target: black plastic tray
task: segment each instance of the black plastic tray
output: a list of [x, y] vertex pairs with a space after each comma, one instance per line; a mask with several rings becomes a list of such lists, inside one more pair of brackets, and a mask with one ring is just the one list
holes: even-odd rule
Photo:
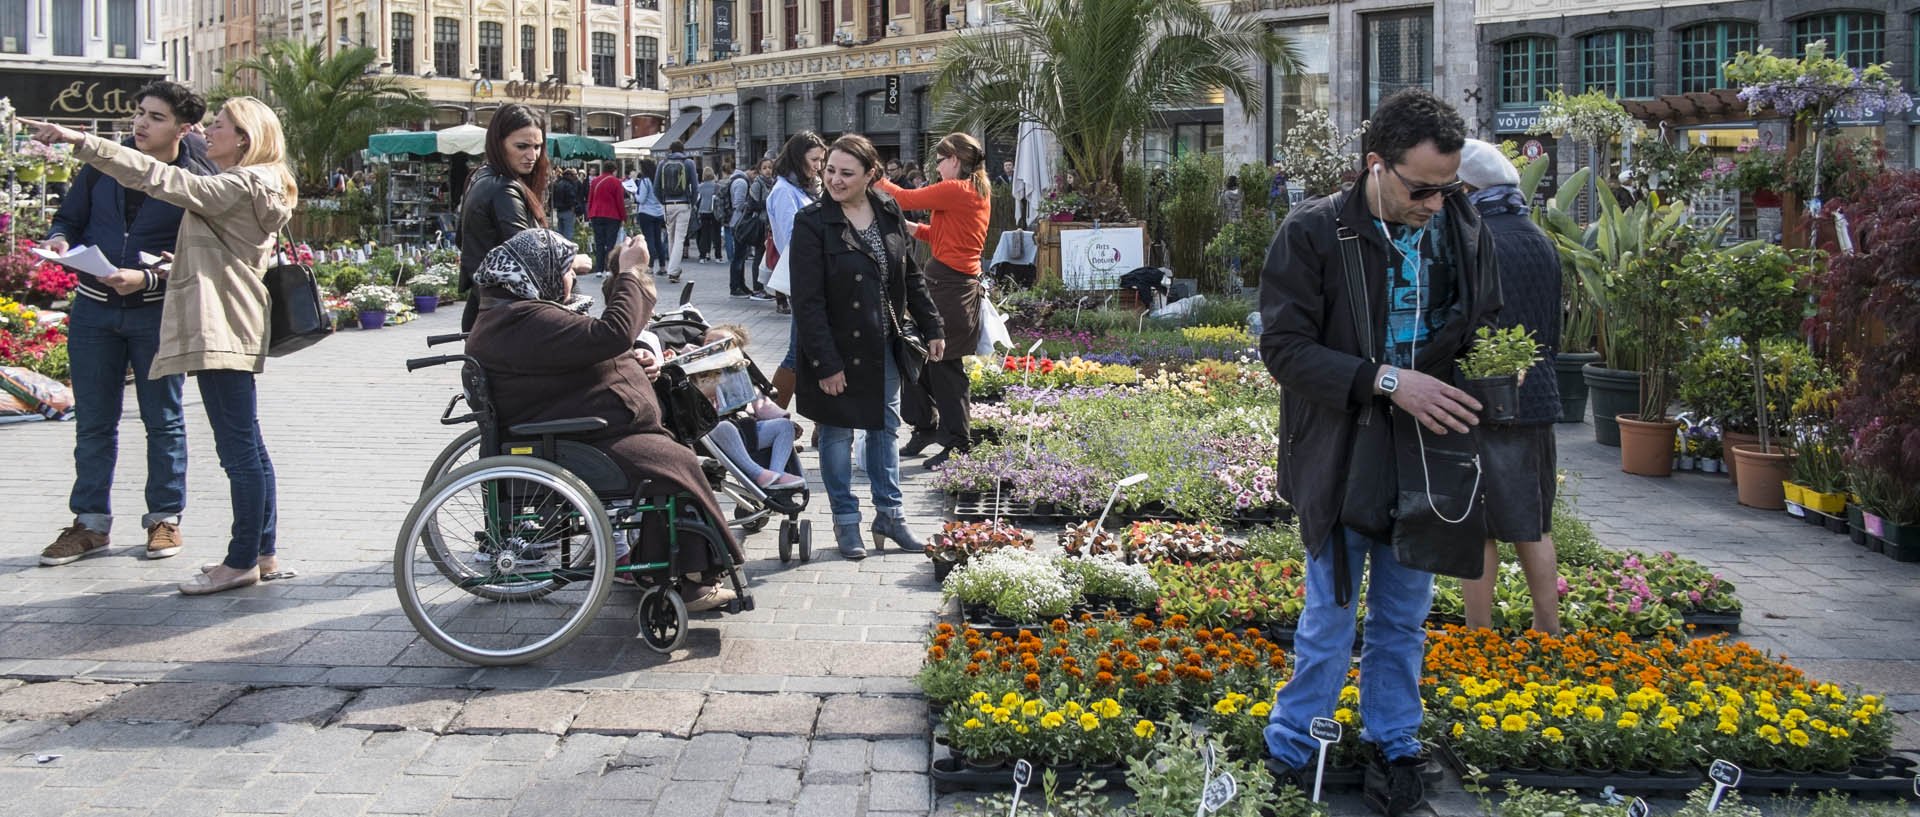
[[[1618, 773], [1599, 775], [1576, 774], [1566, 775], [1534, 771], [1516, 771], [1503, 768], [1483, 769], [1487, 781], [1497, 783], [1511, 780], [1520, 785], [1551, 790], [1566, 789], [1602, 789], [1608, 787], [1623, 795], [1638, 793], [1685, 793], [1707, 782], [1705, 773], [1696, 766], [1685, 777], [1640, 775], [1636, 776]], [[1888, 776], [1873, 778], [1850, 774], [1843, 777], [1817, 774], [1742, 772], [1739, 789], [1751, 791], [1826, 790], [1898, 794], [1911, 791], [1914, 784], [1913, 778], [1908, 771], [1887, 767]], [[1464, 779], [1467, 773], [1466, 765], [1451, 748], [1449, 741], [1440, 741], [1435, 756]]]
[[[930, 765], [930, 775], [933, 779], [936, 793], [942, 794], [960, 791], [1008, 791], [1013, 788], [1011, 762], [992, 769], [977, 769], [969, 767], [943, 747], [937, 747], [936, 754]], [[1124, 789], [1126, 770], [1123, 764], [1116, 767], [1090, 770], [1082, 766], [1052, 767], [1058, 776], [1058, 785], [1069, 788], [1086, 775], [1106, 780], [1110, 790]], [[1035, 762], [1034, 776], [1027, 789], [1037, 790], [1041, 781], [1041, 775], [1049, 768]]]
[[[1037, 507], [1032, 503], [986, 493], [964, 492], [953, 494], [949, 514], [961, 520], [992, 519], [1013, 520], [1032, 524], [1065, 525], [1086, 521], [1090, 515], [1079, 513], [1065, 513], [1051, 507]], [[1235, 516], [1221, 521], [1224, 526], [1242, 528], [1285, 522], [1293, 518], [1293, 509], [1284, 506], [1256, 514]], [[1197, 523], [1203, 521], [1188, 516], [1150, 511], [1116, 511], [1108, 515], [1108, 519], [1124, 523], [1150, 521]]]

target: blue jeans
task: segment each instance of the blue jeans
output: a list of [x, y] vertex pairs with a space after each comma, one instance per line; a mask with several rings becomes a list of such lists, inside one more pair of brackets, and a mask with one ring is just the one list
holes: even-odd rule
[[259, 426], [255, 377], [252, 372], [228, 370], [206, 370], [195, 375], [212, 430], [220, 463], [229, 478], [232, 507], [232, 524], [225, 566], [243, 571], [256, 565], [260, 558], [276, 554], [276, 499], [275, 476]]
[[[867, 430], [865, 466], [876, 514], [897, 517], [903, 514], [902, 494], [900, 489], [896, 430], [900, 424], [899, 376], [890, 349], [882, 362], [885, 368], [883, 394], [870, 397], [884, 401], [883, 429]], [[860, 505], [851, 488], [853, 429], [820, 423], [818, 427], [820, 440], [819, 463], [822, 480], [828, 492], [833, 523], [837, 526], [848, 525], [857, 526], [861, 520]]]
[[590, 218], [589, 222], [594, 239], [593, 272], [615, 272], [609, 259], [615, 247], [619, 232], [622, 226], [622, 220], [610, 218]]
[[557, 213], [557, 230], [567, 241], [575, 241], [576, 219], [576, 213], [570, 210], [562, 210]]
[[722, 223], [720, 228], [721, 238], [721, 251], [730, 266], [733, 261], [735, 250], [734, 246], [733, 229], [730, 224]]
[[647, 242], [652, 266], [656, 269], [665, 269], [667, 258], [665, 242], [663, 235], [665, 224], [664, 216], [649, 215], [641, 212], [635, 218]]
[[1308, 731], [1312, 717], [1331, 717], [1350, 668], [1356, 618], [1353, 610], [1339, 608], [1334, 601], [1334, 548], [1346, 547], [1351, 570], [1352, 598], [1357, 598], [1362, 575], [1368, 575], [1366, 635], [1360, 660], [1359, 711], [1366, 740], [1379, 746], [1390, 761], [1419, 752], [1417, 733], [1423, 719], [1419, 682], [1424, 656], [1425, 622], [1432, 601], [1433, 574], [1401, 567], [1394, 558], [1392, 545], [1337, 526], [1319, 557], [1310, 559], [1306, 569], [1306, 601], [1294, 640], [1295, 675], [1277, 692], [1265, 737], [1271, 755], [1296, 769], [1313, 761], [1318, 745]]
[[69, 319], [69, 347], [76, 416], [74, 460], [76, 476], [70, 497], [70, 508], [79, 523], [96, 532], [109, 533], [111, 526], [111, 489], [117, 458], [117, 433], [122, 416], [126, 369], [131, 365], [135, 374], [134, 390], [146, 436], [147, 469], [143, 528], [161, 521], [177, 523], [184, 509], [187, 450], [182, 404], [183, 375], [149, 378], [149, 369], [157, 349], [162, 306], [155, 304], [126, 309], [103, 305], [76, 293]]

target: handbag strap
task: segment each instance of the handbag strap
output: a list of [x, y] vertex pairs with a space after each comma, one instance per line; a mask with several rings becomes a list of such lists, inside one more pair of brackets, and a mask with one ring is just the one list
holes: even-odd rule
[[[1369, 300], [1364, 281], [1364, 267], [1361, 257], [1358, 234], [1344, 226], [1338, 226], [1337, 231], [1342, 267], [1358, 345], [1362, 357], [1370, 361], [1377, 361], [1373, 350]], [[1344, 534], [1331, 544], [1334, 572], [1334, 592], [1336, 605], [1344, 610], [1352, 603], [1352, 571]], [[1370, 401], [1359, 413], [1357, 425], [1369, 425], [1374, 410]]]

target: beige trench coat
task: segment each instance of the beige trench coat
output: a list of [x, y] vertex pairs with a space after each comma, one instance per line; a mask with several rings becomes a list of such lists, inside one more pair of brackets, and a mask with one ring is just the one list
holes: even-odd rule
[[136, 149], [88, 135], [75, 154], [127, 188], [184, 208], [163, 307], [158, 349], [149, 373], [155, 377], [209, 370], [263, 371], [269, 337], [269, 296], [262, 278], [272, 256], [275, 234], [290, 221], [292, 210], [277, 173], [264, 166], [239, 166], [208, 177], [158, 162]]

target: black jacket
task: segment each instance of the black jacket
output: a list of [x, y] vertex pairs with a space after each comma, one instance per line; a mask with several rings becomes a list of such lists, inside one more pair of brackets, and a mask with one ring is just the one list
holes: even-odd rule
[[527, 199], [524, 186], [496, 173], [489, 167], [482, 167], [475, 175], [467, 190], [460, 208], [461, 217], [459, 233], [461, 251], [459, 291], [465, 293], [471, 288], [473, 275], [488, 252], [523, 230], [540, 226]]
[[[89, 165], [78, 171], [53, 218], [49, 237], [64, 236], [71, 246], [95, 246], [118, 268], [145, 269], [138, 255], [143, 251], [154, 255], [174, 251], [183, 209], [150, 196], [140, 203], [130, 224], [126, 219], [126, 190], [119, 182]], [[112, 307], [125, 308], [161, 303], [165, 294], [166, 280], [150, 274], [147, 288], [123, 296], [90, 274], [77, 273], [77, 295]], [[171, 164], [199, 175], [216, 175], [220, 170], [205, 157], [205, 140], [192, 134], [182, 140], [175, 160]], [[131, 137], [121, 143], [132, 147]]]
[[568, 178], [562, 177], [553, 181], [550, 187], [550, 196], [553, 211], [557, 213], [564, 212], [578, 212], [584, 210], [584, 198], [581, 194], [580, 185]]
[[1497, 327], [1525, 326], [1543, 347], [1541, 361], [1531, 366], [1519, 391], [1514, 423], [1525, 424], [1557, 423], [1561, 410], [1554, 358], [1560, 345], [1562, 281], [1561, 259], [1553, 241], [1525, 215], [1502, 202], [1487, 201], [1477, 205], [1486, 232], [1490, 234], [1498, 254], [1502, 301]]
[[[943, 339], [941, 320], [910, 252], [913, 240], [904, 230], [905, 220], [895, 200], [881, 192], [868, 193], [887, 249], [885, 260], [877, 258], [847, 220], [839, 204], [827, 197], [798, 212], [789, 244], [793, 313], [798, 335], [796, 396], [800, 413], [820, 423], [848, 428], [881, 429], [885, 420], [884, 369], [890, 334], [888, 313], [882, 304], [880, 270], [886, 270], [886, 292], [894, 316], [904, 323], [915, 324], [924, 340]], [[834, 397], [821, 392], [818, 381], [843, 371], [847, 377], [846, 389]]]
[[[1343, 274], [1337, 231], [1343, 225], [1358, 235], [1369, 296], [1372, 348], [1385, 349], [1387, 247], [1364, 201], [1364, 178], [1346, 191], [1301, 203], [1289, 213], [1267, 254], [1260, 282], [1261, 353], [1267, 369], [1282, 387], [1277, 492], [1296, 509], [1305, 546], [1316, 556], [1338, 524], [1348, 467], [1372, 469], [1384, 480], [1395, 479], [1394, 463], [1348, 463], [1348, 447], [1360, 409], [1375, 397], [1371, 391], [1380, 365], [1359, 357], [1359, 340]], [[1475, 327], [1492, 324], [1500, 307], [1499, 280], [1493, 246], [1475, 211], [1463, 195], [1453, 193], [1445, 202], [1446, 242], [1459, 257], [1453, 263], [1452, 301], [1440, 325], [1420, 348], [1415, 368], [1452, 383], [1455, 358], [1469, 347]]]

